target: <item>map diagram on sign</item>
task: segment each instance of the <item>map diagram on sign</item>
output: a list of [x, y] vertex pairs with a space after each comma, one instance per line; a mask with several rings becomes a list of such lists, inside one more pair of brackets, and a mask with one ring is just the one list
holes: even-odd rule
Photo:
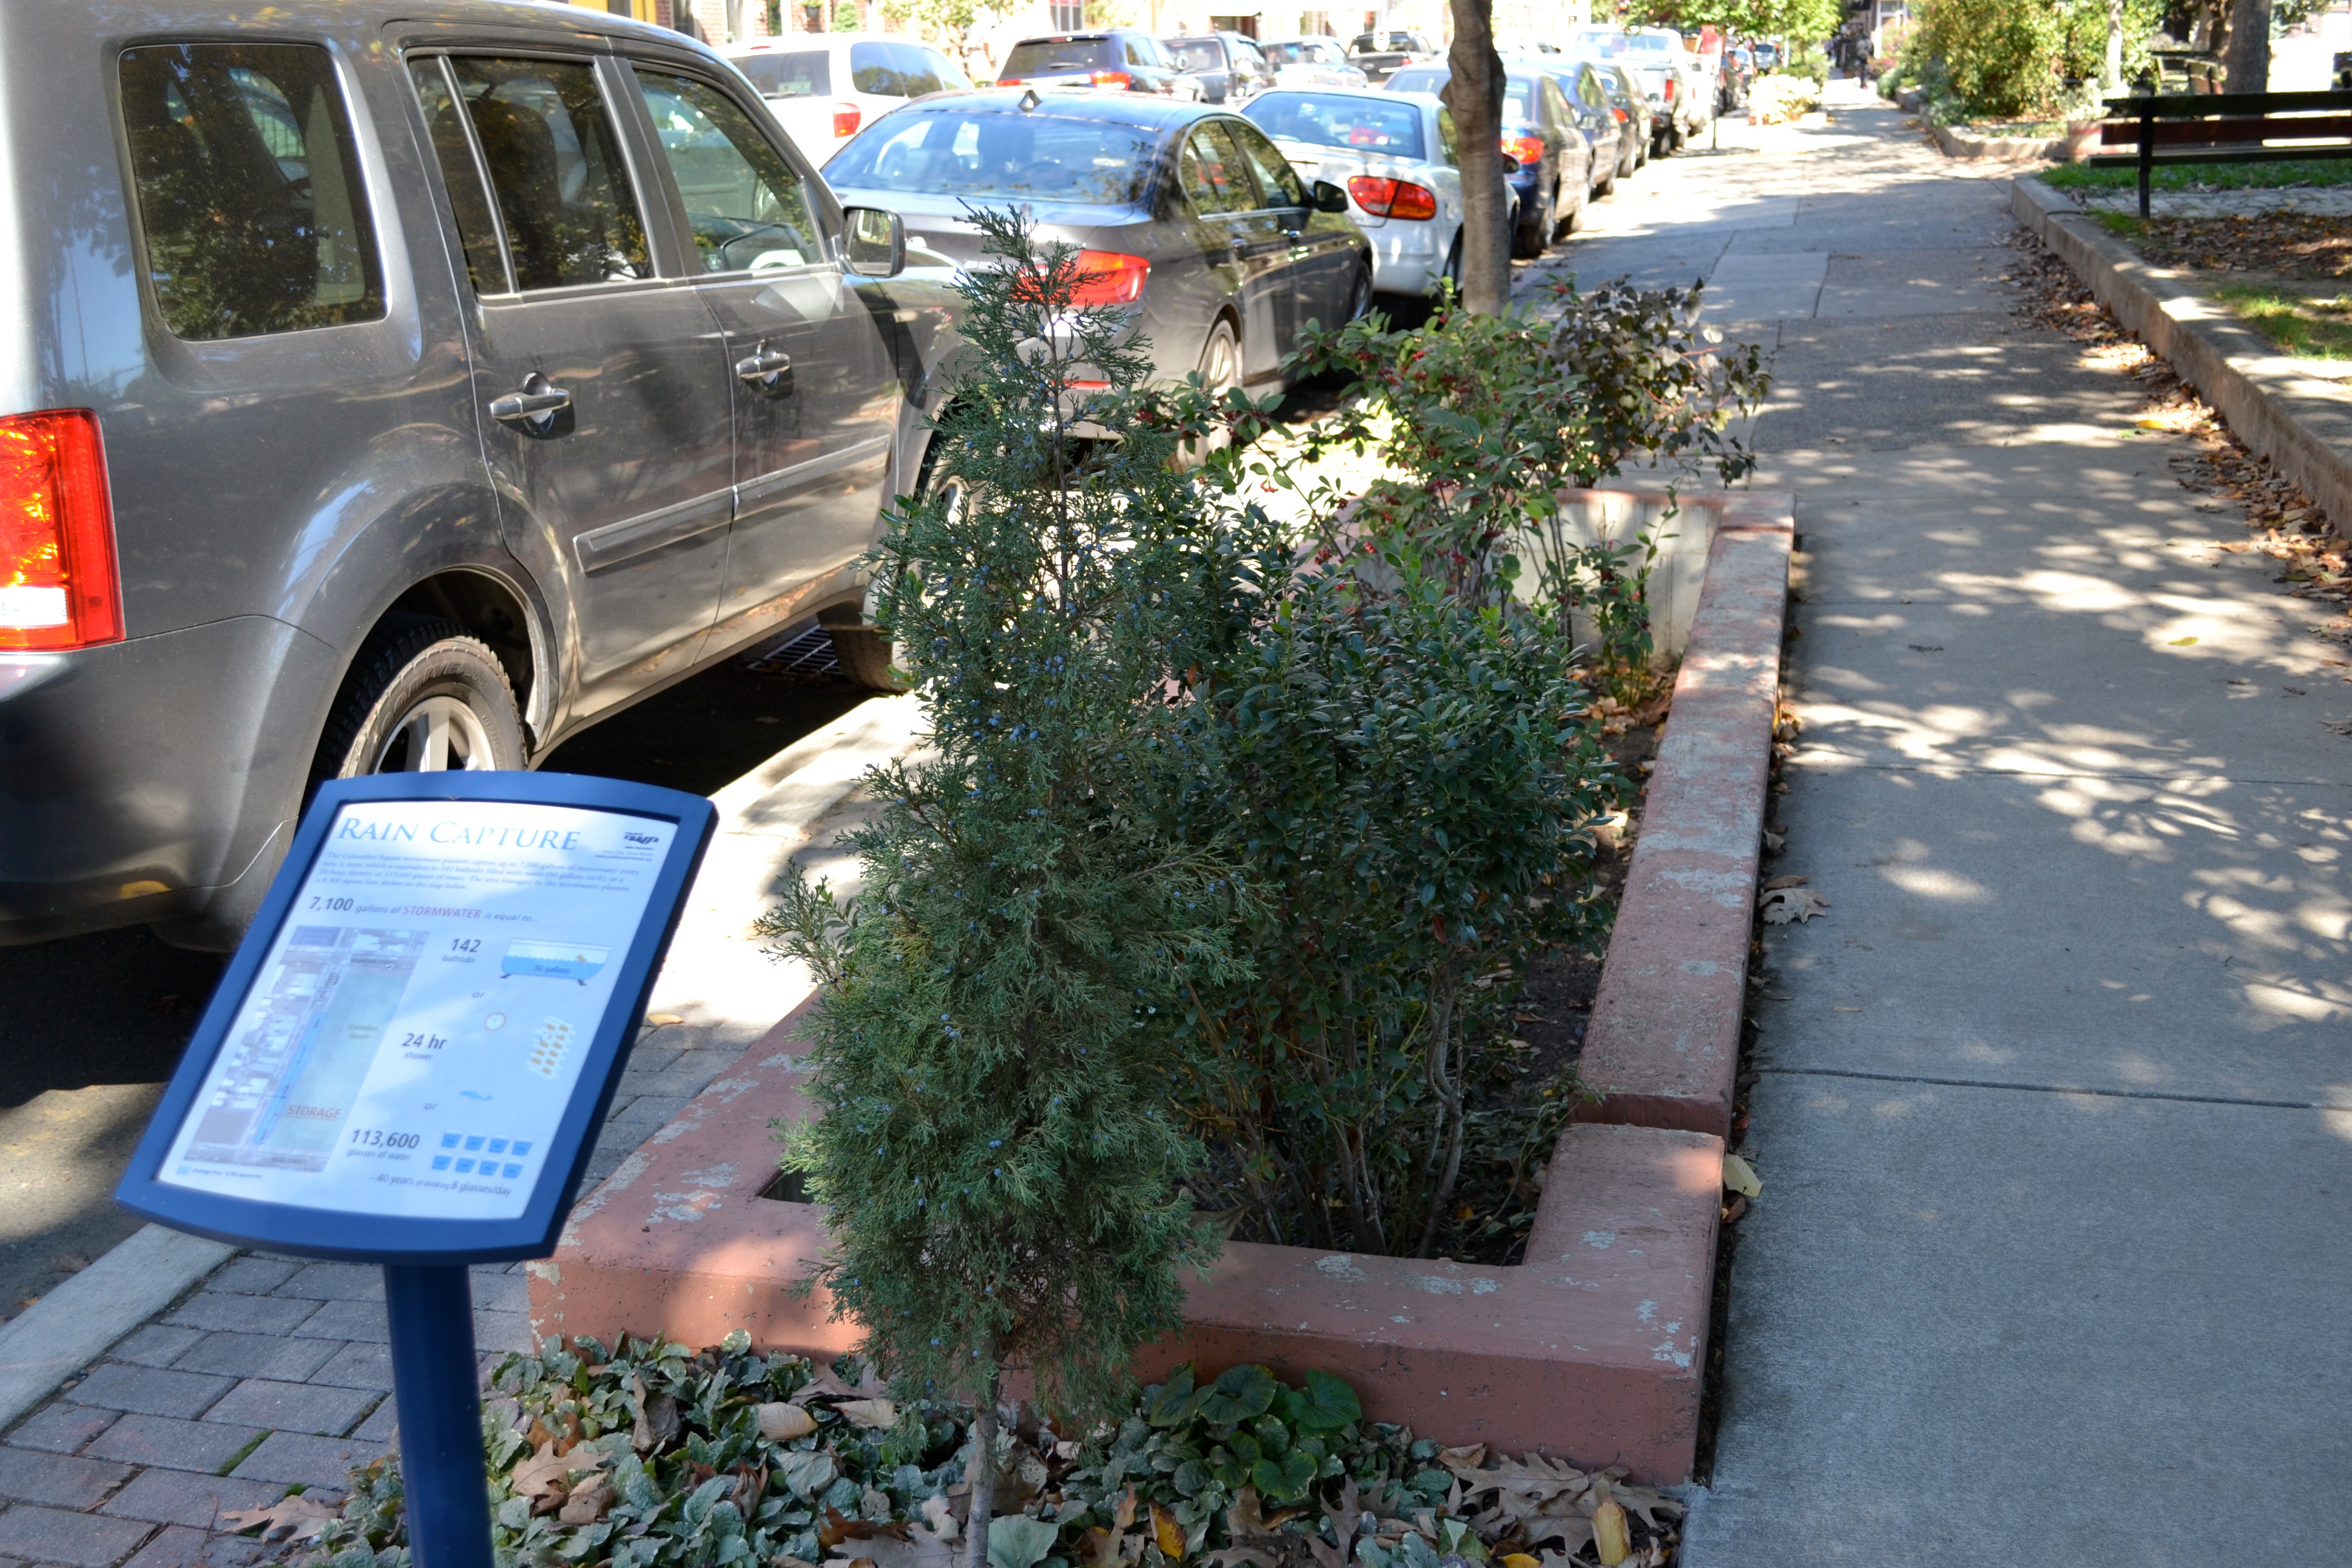
[[189, 1158], [230, 1164], [314, 1172], [323, 1170], [429, 940], [426, 931], [303, 925], [292, 931], [268, 988], [243, 1034], [226, 1047], [211, 1101], [201, 1112], [186, 1152]]

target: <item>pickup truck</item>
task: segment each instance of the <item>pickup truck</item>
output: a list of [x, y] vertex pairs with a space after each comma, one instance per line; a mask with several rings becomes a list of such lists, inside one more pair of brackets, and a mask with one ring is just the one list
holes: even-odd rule
[[1437, 59], [1442, 52], [1422, 35], [1402, 29], [1358, 36], [1349, 46], [1349, 63], [1364, 72], [1368, 81], [1376, 85], [1407, 65]]

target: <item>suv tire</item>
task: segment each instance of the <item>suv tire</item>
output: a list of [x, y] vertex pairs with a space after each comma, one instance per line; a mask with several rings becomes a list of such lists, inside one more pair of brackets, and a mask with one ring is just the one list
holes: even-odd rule
[[835, 626], [827, 628], [840, 670], [852, 683], [865, 689], [886, 692], [903, 692], [908, 689], [906, 681], [893, 674], [893, 645], [882, 632], [869, 627]]
[[401, 613], [389, 616], [363, 641], [331, 709], [314, 763], [313, 782], [397, 771], [513, 769], [523, 767], [525, 748], [520, 709], [509, 680], [493, 651], [457, 624], [443, 617]]

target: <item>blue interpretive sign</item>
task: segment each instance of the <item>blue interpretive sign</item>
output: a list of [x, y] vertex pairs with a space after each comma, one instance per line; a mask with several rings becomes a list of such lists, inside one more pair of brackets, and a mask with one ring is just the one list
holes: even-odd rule
[[548, 1255], [569, 1211], [717, 815], [702, 797], [604, 779], [509, 771], [383, 774], [323, 784], [184, 1055], [116, 1195], [131, 1210], [178, 1228], [278, 1253], [383, 1263], [412, 1535], [420, 1568], [488, 1568], [489, 1552], [467, 1263]]

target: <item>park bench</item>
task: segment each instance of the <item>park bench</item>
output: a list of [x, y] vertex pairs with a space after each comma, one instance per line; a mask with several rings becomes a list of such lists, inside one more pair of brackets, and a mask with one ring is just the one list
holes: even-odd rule
[[2198, 92], [2178, 95], [2138, 94], [2105, 100], [2112, 117], [2102, 125], [2102, 145], [2133, 147], [2131, 152], [2097, 153], [2084, 161], [2092, 166], [2137, 166], [2138, 214], [2149, 216], [2152, 166], [2352, 158], [2352, 90], [2241, 94]]

